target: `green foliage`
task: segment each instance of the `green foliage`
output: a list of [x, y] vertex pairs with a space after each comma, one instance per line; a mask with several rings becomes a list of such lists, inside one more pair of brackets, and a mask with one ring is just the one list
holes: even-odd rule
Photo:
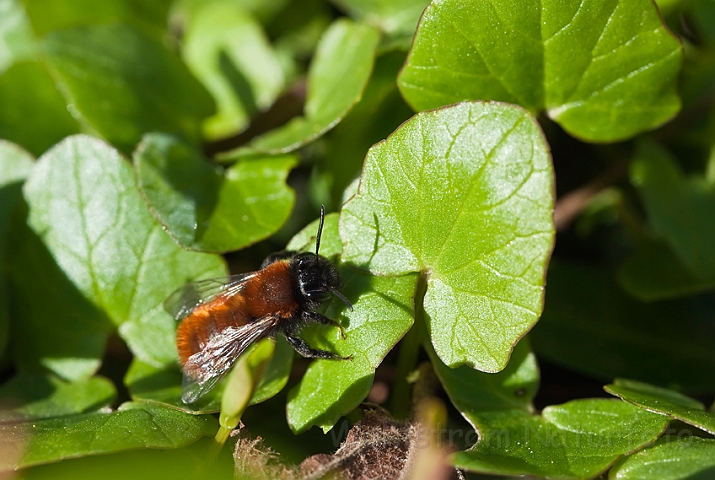
[[[443, 461], [474, 474], [533, 476], [543, 478], [708, 478], [715, 470], [715, 412], [706, 410], [715, 393], [715, 242], [715, 135], [715, 11], [710, 0], [625, 1], [329, 0], [106, 0], [0, 0], [0, 473], [20, 468], [19, 478], [161, 478], [232, 477], [232, 462], [251, 478], [266, 474], [267, 455], [253, 440], [259, 435], [287, 461], [336, 450], [348, 424], [359, 420], [363, 401], [380, 403], [396, 418], [413, 418], [434, 427], [443, 408], [434, 406], [443, 388], [453, 406], [447, 424], [450, 455], [431, 431], [429, 447], [410, 450], [418, 469]], [[349, 306], [334, 294], [313, 308], [336, 323], [306, 325], [299, 334], [311, 347], [336, 353], [342, 360], [300, 359], [283, 335], [252, 344], [217, 387], [193, 404], [182, 403], [182, 372], [177, 361], [176, 322], [163, 306], [169, 294], [188, 282], [259, 270], [263, 257], [280, 250], [315, 252], [320, 204], [327, 206], [319, 252], [336, 265]], [[202, 459], [225, 442], [239, 445], [235, 460], [226, 446], [212, 469]], [[365, 468], [379, 467], [393, 451], [385, 447]], [[565, 385], [556, 368], [568, 370], [576, 379]], [[244, 422], [240, 441], [228, 433]]]
[[358, 192], [345, 206], [342, 217], [341, 234], [346, 247], [344, 258], [381, 275], [395, 275], [423, 271], [429, 276], [424, 302], [427, 325], [440, 358], [451, 366], [467, 363], [481, 370], [493, 372], [503, 369], [514, 344], [535, 323], [541, 309], [544, 267], [552, 245], [552, 174], [546, 146], [536, 124], [520, 109], [498, 105], [464, 103], [456, 106], [418, 115], [369, 152]]
[[[658, 13], [650, 0], [641, 0], [626, 2], [593, 0], [584, 2], [536, 1], [486, 3], [473, 0], [447, 0], [432, 3], [426, 10], [416, 34], [413, 47], [399, 81], [404, 96], [415, 109], [422, 110], [465, 100], [494, 100], [520, 104], [533, 112], [544, 110], [569, 133], [591, 141], [614, 141], [628, 138], [641, 131], [657, 127], [679, 111], [679, 100], [675, 91], [675, 83], [682, 56], [681, 46], [661, 23]], [[476, 21], [482, 28], [473, 28]]]
[[[286, 155], [248, 158], [224, 170], [206, 159], [190, 145], [176, 138], [162, 134], [148, 134], [135, 151], [136, 171], [139, 187], [154, 216], [180, 245], [188, 249], [215, 252], [238, 250], [272, 234], [285, 222], [293, 205], [294, 193], [284, 184], [289, 171], [296, 164], [295, 157]], [[246, 212], [237, 218], [236, 210]]]

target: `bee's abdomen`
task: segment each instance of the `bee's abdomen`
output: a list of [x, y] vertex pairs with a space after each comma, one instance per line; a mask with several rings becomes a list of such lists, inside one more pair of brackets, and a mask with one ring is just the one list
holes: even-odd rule
[[212, 302], [198, 307], [180, 323], [176, 334], [179, 359], [182, 367], [190, 356], [202, 350], [211, 338], [220, 333], [229, 326], [238, 327], [246, 324], [250, 319], [245, 313], [245, 306], [240, 294], [220, 303]]

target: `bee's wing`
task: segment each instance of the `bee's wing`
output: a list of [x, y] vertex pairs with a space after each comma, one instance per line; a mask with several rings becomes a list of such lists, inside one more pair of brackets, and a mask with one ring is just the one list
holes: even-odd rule
[[224, 377], [241, 354], [253, 343], [270, 334], [272, 329], [278, 324], [279, 317], [275, 315], [268, 315], [248, 324], [238, 327], [227, 327], [209, 341], [203, 349], [189, 357], [183, 367], [182, 400], [185, 404], [193, 403], [208, 392]]
[[189, 283], [181, 287], [172, 293], [164, 302], [164, 307], [166, 311], [172, 315], [175, 319], [180, 320], [186, 317], [196, 308], [200, 305], [216, 299], [220, 297], [229, 298], [241, 291], [246, 281], [255, 275], [255, 272], [249, 272], [225, 277], [201, 280]]

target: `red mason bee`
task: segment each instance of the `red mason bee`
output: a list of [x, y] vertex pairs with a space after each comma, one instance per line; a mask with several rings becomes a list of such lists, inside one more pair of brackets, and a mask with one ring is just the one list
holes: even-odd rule
[[336, 267], [326, 258], [318, 254], [324, 219], [324, 208], [321, 207], [320, 221], [316, 239], [316, 253], [279, 252], [266, 258], [258, 271], [231, 276], [227, 279], [210, 279], [190, 283], [175, 291], [164, 303], [166, 310], [180, 321], [176, 336], [179, 359], [183, 372], [182, 401], [187, 404], [195, 402], [213, 388], [228, 372], [237, 359], [253, 343], [265, 337], [274, 337], [280, 332], [298, 353], [308, 358], [333, 359], [350, 359], [327, 351], [312, 348], [296, 334], [308, 323], [320, 323], [339, 327], [344, 338], [342, 327], [333, 320], [313, 310], [331, 295], [336, 296], [352, 310], [352, 305], [339, 291], [342, 282]]

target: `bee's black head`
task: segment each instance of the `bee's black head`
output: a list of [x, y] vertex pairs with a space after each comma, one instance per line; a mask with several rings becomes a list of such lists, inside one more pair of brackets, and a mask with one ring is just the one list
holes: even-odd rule
[[331, 294], [336, 296], [352, 310], [352, 305], [339, 291], [342, 281], [335, 265], [326, 258], [319, 255], [320, 241], [324, 223], [325, 211], [324, 206], [321, 206], [320, 219], [316, 240], [316, 254], [306, 252], [295, 255], [291, 260], [291, 268], [296, 279], [297, 292], [300, 303], [307, 306], [312, 306], [322, 302]]
[[299, 295], [303, 303], [307, 305], [314, 305], [323, 302], [329, 295], [333, 294], [339, 297], [350, 307], [350, 303], [338, 292], [342, 282], [339, 274], [334, 264], [330, 262], [327, 258], [308, 252], [298, 254], [292, 258], [291, 265], [296, 281], [296, 285]]

